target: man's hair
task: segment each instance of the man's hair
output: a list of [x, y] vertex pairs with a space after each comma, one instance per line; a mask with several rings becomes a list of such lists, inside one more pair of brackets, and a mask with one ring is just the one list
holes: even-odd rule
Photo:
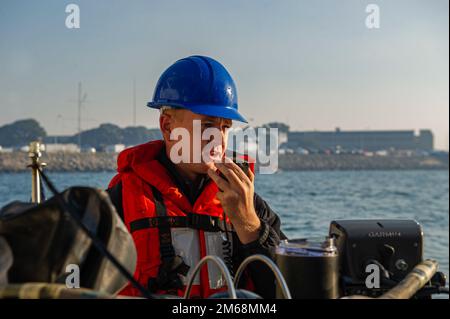
[[182, 109], [169, 106], [163, 106], [159, 108], [160, 112], [160, 116], [167, 114], [173, 118], [178, 121], [179, 120], [182, 118], [179, 112]]
[[161, 106], [159, 110], [160, 110], [160, 113], [161, 115], [165, 113], [167, 110], [172, 109], [174, 109], [170, 106]]

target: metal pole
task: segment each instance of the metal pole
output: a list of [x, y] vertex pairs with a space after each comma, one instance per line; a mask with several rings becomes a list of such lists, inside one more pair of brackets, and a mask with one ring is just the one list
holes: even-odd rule
[[137, 80], [133, 79], [133, 125], [135, 128], [136, 124], [136, 81]]
[[38, 173], [33, 167], [32, 172], [32, 202], [35, 203], [40, 203], [41, 201], [41, 193], [39, 175]]
[[32, 180], [31, 187], [32, 185], [31, 196], [31, 201], [34, 203], [41, 203], [41, 185], [39, 172], [39, 168], [40, 168], [46, 165], [45, 163], [41, 163], [39, 160], [42, 154], [40, 150], [41, 145], [39, 141], [32, 141], [29, 146], [29, 152], [28, 154], [31, 159], [31, 164], [27, 165], [32, 169]]
[[80, 81], [78, 84], [78, 97], [77, 101], [78, 107], [78, 145], [81, 152], [81, 112], [82, 100], [81, 102], [82, 96], [81, 98], [82, 90], [82, 85]]
[[410, 299], [422, 288], [429, 282], [438, 269], [438, 265], [437, 261], [429, 259], [422, 262], [417, 265], [403, 280], [390, 290], [377, 299]]
[[[407, 274], [405, 278], [394, 287], [387, 292], [376, 298], [379, 299], [410, 299], [431, 280], [433, 276], [436, 272], [438, 268], [438, 263], [434, 260], [429, 259], [422, 262], [417, 265]], [[361, 295], [353, 295], [341, 298], [342, 299], [375, 299], [370, 297]]]

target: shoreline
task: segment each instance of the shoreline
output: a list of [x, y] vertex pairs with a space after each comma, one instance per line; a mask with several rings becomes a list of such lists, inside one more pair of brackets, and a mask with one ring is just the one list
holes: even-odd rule
[[[425, 156], [370, 156], [342, 154], [337, 155], [335, 154], [328, 155], [316, 154], [309, 155], [289, 154], [280, 154], [278, 160], [278, 167], [280, 171], [349, 171], [372, 170], [448, 170], [449, 166], [448, 155], [443, 157]], [[42, 162], [47, 163], [46, 170], [50, 172], [112, 172], [116, 171], [117, 154], [109, 153], [44, 153], [41, 159]], [[7, 172], [9, 173], [29, 171], [28, 165], [30, 161], [26, 152], [14, 152], [12, 153], [0, 153], [0, 172]]]

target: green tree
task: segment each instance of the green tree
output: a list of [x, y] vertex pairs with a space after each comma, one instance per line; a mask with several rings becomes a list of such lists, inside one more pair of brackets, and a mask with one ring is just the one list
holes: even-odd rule
[[0, 145], [4, 147], [19, 147], [27, 145], [32, 141], [37, 140], [43, 140], [47, 135], [45, 130], [36, 120], [32, 119], [23, 119], [0, 127]]

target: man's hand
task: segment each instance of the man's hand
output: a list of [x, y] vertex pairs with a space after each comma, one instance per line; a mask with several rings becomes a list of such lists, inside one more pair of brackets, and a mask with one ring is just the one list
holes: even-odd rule
[[254, 174], [249, 170], [247, 176], [236, 163], [227, 158], [224, 163], [215, 163], [216, 168], [227, 178], [225, 179], [219, 176], [216, 171], [209, 169], [208, 174], [217, 185], [220, 191], [216, 194], [225, 212], [233, 225], [242, 244], [247, 244], [259, 238], [259, 231], [261, 227], [261, 223], [259, 218], [256, 213], [254, 206]]

